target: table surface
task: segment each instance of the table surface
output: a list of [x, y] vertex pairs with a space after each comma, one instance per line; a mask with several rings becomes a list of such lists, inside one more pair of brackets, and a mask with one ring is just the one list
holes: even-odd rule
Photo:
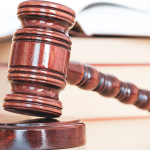
[[87, 141], [85, 146], [81, 146], [81, 147], [66, 149], [69, 150], [150, 150], [150, 119], [133, 119], [131, 120], [120, 120], [100, 121], [85, 122], [86, 126], [86, 135]]

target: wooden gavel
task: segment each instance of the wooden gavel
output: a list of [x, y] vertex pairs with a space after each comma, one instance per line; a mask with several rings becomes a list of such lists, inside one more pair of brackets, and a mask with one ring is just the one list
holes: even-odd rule
[[68, 35], [68, 30], [73, 27], [75, 20], [75, 13], [69, 8], [65, 6], [54, 3], [41, 1], [27, 1], [19, 4], [17, 14], [22, 24], [22, 28], [18, 29], [14, 34], [10, 58], [8, 79], [11, 84], [11, 91], [4, 99], [4, 103], [3, 105], [5, 110], [12, 112], [29, 115], [49, 117], [57, 117], [61, 116], [62, 104], [59, 100], [58, 96], [60, 91], [64, 89], [66, 84], [66, 79], [69, 84], [76, 85], [85, 90], [93, 90], [106, 97], [115, 97], [120, 101], [127, 104], [133, 104], [142, 109], [150, 110], [150, 92], [148, 91], [139, 89], [134, 85], [130, 83], [126, 83], [119, 81], [116, 77], [109, 75], [105, 75], [99, 72], [93, 67], [89, 65], [84, 65], [78, 62], [72, 61], [69, 62], [71, 46], [71, 41]]

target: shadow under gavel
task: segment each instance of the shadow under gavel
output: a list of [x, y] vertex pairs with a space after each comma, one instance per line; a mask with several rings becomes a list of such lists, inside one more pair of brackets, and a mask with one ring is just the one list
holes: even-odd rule
[[116, 77], [109, 75], [105, 75], [99, 72], [93, 67], [89, 65], [84, 65], [78, 62], [72, 61], [69, 62], [71, 47], [71, 41], [68, 35], [68, 30], [73, 27], [75, 15], [74, 11], [62, 5], [56, 5], [55, 3], [51, 3], [39, 1], [28, 1], [21, 3], [18, 7], [18, 11], [17, 13], [22, 25], [22, 28], [18, 29], [14, 34], [11, 50], [8, 74], [8, 79], [11, 84], [11, 92], [6, 95], [3, 106], [5, 110], [12, 112], [28, 115], [47, 117], [59, 117], [62, 113], [62, 104], [59, 100], [59, 92], [64, 89], [67, 81], [69, 84], [76, 85], [82, 89], [95, 91], [104, 96], [109, 97], [115, 97], [120, 101], [127, 104], [133, 104], [142, 109], [150, 110], [150, 92], [148, 91], [139, 89], [134, 85], [130, 83], [126, 83], [119, 81]]

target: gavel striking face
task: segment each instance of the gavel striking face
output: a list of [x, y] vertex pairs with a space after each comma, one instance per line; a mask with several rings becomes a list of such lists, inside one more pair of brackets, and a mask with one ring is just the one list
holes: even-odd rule
[[8, 79], [11, 84], [11, 92], [3, 99], [5, 100], [3, 105], [5, 110], [12, 112], [29, 115], [49, 117], [59, 117], [62, 113], [62, 104], [59, 100], [58, 96], [60, 91], [64, 89], [66, 84], [66, 79], [69, 84], [76, 85], [83, 89], [96, 91], [104, 96], [110, 97], [114, 97], [124, 103], [133, 104], [142, 109], [150, 110], [150, 96], [149, 91], [139, 89], [134, 85], [130, 83], [126, 83], [119, 81], [116, 77], [109, 75], [105, 75], [97, 71], [96, 69], [89, 65], [84, 65], [78, 62], [72, 61], [69, 62], [71, 47], [71, 41], [68, 35], [68, 30], [73, 27], [75, 20], [75, 13], [68, 7], [55, 3], [43, 1], [27, 1], [19, 4], [17, 14], [22, 24], [22, 28], [18, 29], [14, 34], [11, 50], [8, 74]]

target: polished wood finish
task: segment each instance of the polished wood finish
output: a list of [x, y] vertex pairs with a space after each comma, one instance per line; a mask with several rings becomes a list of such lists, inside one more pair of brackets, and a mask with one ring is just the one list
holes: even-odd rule
[[68, 68], [68, 73], [67, 82], [72, 85], [76, 85], [80, 88], [86, 90], [92, 90], [97, 92], [101, 95], [107, 97], [112, 97], [116, 98], [121, 102], [127, 104], [133, 104], [139, 108], [147, 110], [150, 110], [150, 92], [146, 90], [138, 89], [134, 84], [126, 82], [119, 81], [117, 78], [111, 75], [106, 75], [100, 72], [99, 72], [93, 67], [89, 65], [84, 65], [78, 62], [74, 61], [70, 61]]
[[68, 30], [74, 25], [74, 21], [75, 15], [74, 11], [67, 7], [63, 5], [51, 2], [33, 0], [31, 1], [26, 1], [19, 4], [17, 13], [22, 25], [22, 28], [18, 29], [14, 34], [11, 50], [10, 60], [9, 62], [8, 79], [11, 84], [11, 91], [4, 99], [5, 101], [3, 106], [5, 110], [17, 113], [29, 115], [51, 117], [59, 117], [62, 113], [62, 105], [60, 101], [58, 96], [60, 91], [63, 90], [66, 84], [66, 76], [70, 55], [71, 45], [71, 41], [68, 35]]
[[36, 149], [40, 150], [49, 149], [58, 149], [75, 147], [80, 146], [85, 144], [85, 125], [80, 120], [73, 118], [65, 117], [61, 117], [58, 119], [54, 119], [46, 118], [30, 119], [26, 120], [26, 118], [8, 117], [4, 116], [6, 117], [0, 117], [0, 149], [3, 150], [27, 150]]

